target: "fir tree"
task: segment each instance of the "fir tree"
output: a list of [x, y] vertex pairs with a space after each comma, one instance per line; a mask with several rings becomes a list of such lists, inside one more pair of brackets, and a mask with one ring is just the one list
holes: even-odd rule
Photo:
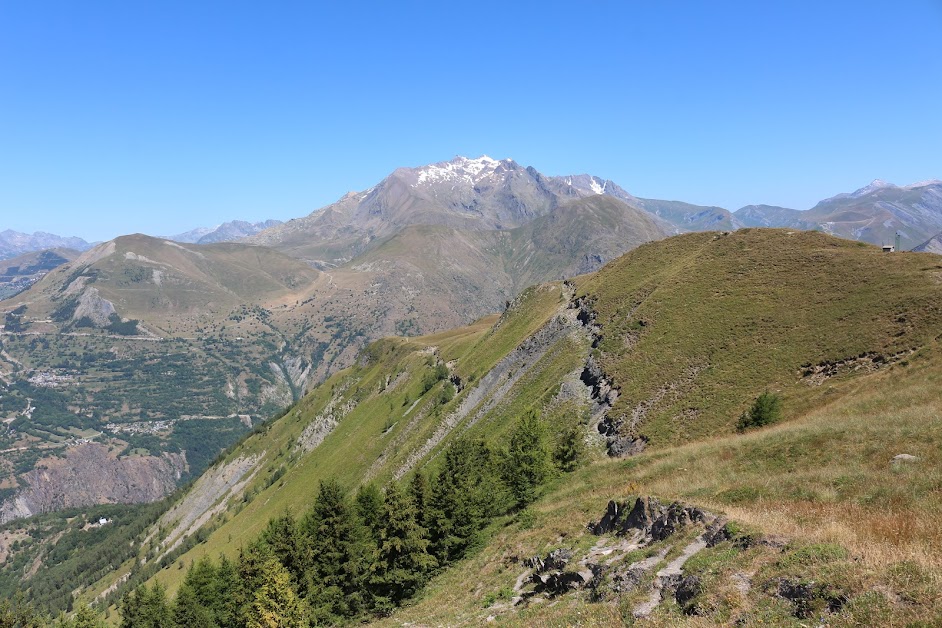
[[761, 427], [778, 421], [781, 417], [781, 399], [777, 394], [766, 391], [757, 397], [750, 408], [741, 415], [737, 424], [737, 431], [743, 431], [752, 428]]
[[184, 579], [183, 586], [189, 588], [198, 604], [207, 609], [212, 608], [219, 594], [217, 579], [217, 571], [210, 557], [204, 556], [190, 567]]
[[301, 583], [304, 579], [304, 570], [301, 546], [298, 529], [294, 518], [289, 512], [285, 512], [282, 516], [272, 519], [263, 533], [263, 539], [271, 550], [275, 557], [287, 570], [296, 584]]
[[40, 615], [30, 603], [26, 602], [25, 597], [22, 592], [18, 592], [14, 596], [12, 600], [0, 600], [0, 628], [42, 628], [45, 624], [44, 618]]
[[106, 628], [106, 624], [102, 618], [93, 610], [88, 605], [82, 605], [72, 618], [66, 623], [62, 625], [71, 628]]
[[518, 507], [522, 507], [534, 500], [540, 487], [546, 480], [550, 472], [549, 455], [543, 422], [535, 412], [530, 412], [520, 420], [511, 436], [509, 449], [504, 464], [504, 478], [514, 497]]
[[267, 562], [276, 561], [270, 547], [258, 540], [240, 551], [236, 567], [237, 587], [235, 592], [236, 606], [236, 616], [247, 617], [248, 608], [254, 600], [254, 595], [262, 582]]
[[357, 492], [355, 500], [357, 512], [361, 520], [370, 532], [374, 539], [378, 541], [381, 528], [381, 520], [383, 509], [383, 494], [375, 484], [371, 482], [360, 487]]
[[174, 602], [172, 611], [173, 625], [179, 628], [211, 628], [215, 625], [211, 618], [211, 611], [200, 604], [192, 588], [188, 584], [183, 584], [178, 591]]
[[416, 509], [416, 521], [427, 529], [430, 527], [430, 489], [427, 476], [419, 470], [413, 477], [409, 485], [409, 494]]
[[482, 440], [459, 438], [446, 449], [443, 467], [434, 482], [429, 510], [432, 529], [433, 552], [441, 564], [460, 558], [477, 539], [479, 533], [491, 519], [506, 506], [506, 491], [496, 470], [494, 456]]
[[140, 585], [132, 591], [126, 594], [121, 605], [122, 615], [121, 628], [165, 628], [172, 625], [171, 610], [166, 597], [166, 591], [159, 583], [155, 583], [150, 589], [145, 585]]
[[431, 570], [437, 566], [437, 561], [428, 551], [429, 543], [426, 530], [417, 520], [416, 506], [410, 497], [395, 483], [387, 487], [384, 501], [380, 547], [370, 583], [375, 593], [380, 610], [384, 610], [414, 595], [425, 583]]
[[583, 431], [583, 427], [578, 424], [570, 427], [564, 431], [560, 439], [554, 454], [554, 460], [558, 468], [565, 472], [572, 472], [577, 468], [584, 455], [585, 449], [585, 443]]
[[249, 604], [244, 611], [244, 620], [246, 628], [299, 628], [304, 622], [303, 606], [292, 585], [291, 576], [283, 565], [272, 556], [261, 565], [256, 588]]
[[209, 607], [212, 612], [212, 616], [216, 624], [223, 628], [237, 625], [237, 619], [239, 615], [239, 594], [241, 587], [236, 566], [232, 561], [222, 554], [216, 571], [214, 587], [217, 597]]
[[365, 582], [368, 568], [367, 533], [346, 497], [342, 488], [335, 480], [322, 481], [319, 493], [311, 511], [302, 523], [302, 529], [306, 544], [306, 559], [307, 597], [313, 621], [323, 623], [332, 623], [343, 617], [351, 617], [366, 609]]

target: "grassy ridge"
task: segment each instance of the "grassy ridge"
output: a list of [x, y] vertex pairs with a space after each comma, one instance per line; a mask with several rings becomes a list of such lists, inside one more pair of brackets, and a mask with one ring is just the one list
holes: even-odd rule
[[[648, 453], [626, 460], [609, 460], [598, 447], [590, 450], [591, 464], [550, 484], [545, 497], [519, 517], [495, 522], [493, 539], [481, 553], [436, 579], [416, 605], [395, 615], [395, 621], [477, 622], [497, 612], [484, 602], [501, 599], [520, 573], [518, 559], [566, 544], [581, 547], [594, 542], [583, 534], [585, 523], [599, 517], [609, 499], [641, 494], [686, 500], [726, 513], [766, 534], [784, 533], [795, 541], [786, 552], [802, 552], [806, 543], [836, 544], [841, 550], [827, 553], [826, 569], [780, 558], [770, 549], [710, 555], [698, 560], [716, 573], [743, 569], [754, 575], [754, 595], [733, 600], [705, 597], [715, 624], [740, 613], [786, 618], [768, 583], [788, 572], [835, 579], [852, 598], [872, 585], [900, 589], [896, 574], [911, 569], [913, 582], [938, 582], [939, 564], [918, 557], [938, 550], [937, 459], [940, 403], [936, 395], [942, 364], [933, 354], [942, 324], [942, 264], [929, 255], [884, 255], [875, 248], [818, 234], [746, 229], [730, 235], [694, 234], [646, 245], [594, 274], [575, 279], [575, 296], [587, 299], [596, 312], [602, 338], [595, 355], [622, 392], [610, 414], [638, 418], [637, 432], [652, 438]], [[244, 502], [231, 505], [207, 539], [176, 561], [186, 565], [203, 555], [232, 554], [285, 509], [305, 510], [320, 478], [337, 477], [348, 486], [389, 479], [501, 360], [569, 304], [564, 287], [553, 284], [529, 290], [502, 315], [459, 330], [416, 339], [388, 339], [372, 344], [354, 367], [329, 379], [265, 432], [251, 437], [228, 458], [258, 454], [263, 461]], [[470, 429], [497, 444], [519, 417], [535, 407], [555, 431], [584, 419], [589, 401], [577, 394], [563, 394], [591, 353], [587, 337], [574, 333], [546, 349]], [[618, 604], [591, 604], [576, 595], [547, 610], [529, 609], [508, 619], [566, 624], [589, 617], [602, 624], [624, 616]], [[744, 436], [732, 432], [739, 413], [765, 388], [782, 392], [786, 422]], [[307, 426], [332, 412], [339, 424], [311, 454], [295, 446]], [[896, 599], [921, 593], [900, 591], [873, 602], [895, 617], [929, 617], [936, 607], [923, 600], [911, 611], [895, 605]], [[446, 381], [428, 383], [427, 375], [443, 363], [467, 386], [453, 400], [442, 402]], [[170, 566], [157, 577], [173, 591], [185, 571]], [[890, 464], [895, 453], [919, 455], [917, 467]], [[450, 434], [418, 463], [429, 465]], [[679, 619], [667, 605], [665, 624]], [[501, 377], [512, 377], [524, 360]]]
[[811, 232], [747, 229], [724, 236], [712, 233], [686, 235], [642, 247], [612, 263], [580, 285], [580, 292], [593, 302], [604, 337], [600, 346], [605, 370], [617, 381], [622, 393], [611, 414], [629, 417], [642, 404], [651, 403], [638, 429], [656, 445], [695, 440], [731, 430], [739, 414], [766, 388], [782, 391], [788, 414], [819, 404], [827, 388], [802, 384], [802, 366], [851, 359], [870, 352], [888, 357], [926, 345], [942, 328], [942, 295], [939, 288], [940, 260], [932, 255], [885, 255], [878, 248]]

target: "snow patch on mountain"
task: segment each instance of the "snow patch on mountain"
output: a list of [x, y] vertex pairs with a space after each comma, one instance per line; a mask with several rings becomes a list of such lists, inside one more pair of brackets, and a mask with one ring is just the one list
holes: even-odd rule
[[493, 175], [502, 163], [512, 163], [510, 159], [499, 161], [484, 155], [478, 158], [474, 159], [459, 156], [452, 160], [431, 165], [418, 169], [417, 184], [448, 182], [460, 182], [473, 184], [489, 175]]

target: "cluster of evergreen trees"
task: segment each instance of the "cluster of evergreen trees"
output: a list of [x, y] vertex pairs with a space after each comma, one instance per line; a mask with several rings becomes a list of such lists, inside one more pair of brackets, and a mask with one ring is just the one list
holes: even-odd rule
[[581, 432], [567, 433], [557, 450], [551, 453], [542, 421], [533, 413], [519, 421], [506, 450], [494, 450], [482, 440], [461, 438], [446, 450], [438, 473], [430, 477], [418, 472], [408, 484], [391, 483], [383, 492], [373, 485], [364, 486], [351, 498], [335, 480], [323, 481], [310, 509], [298, 519], [288, 513], [270, 521], [262, 536], [241, 551], [236, 560], [203, 558], [191, 567], [175, 599], [170, 602], [161, 586], [140, 586], [123, 597], [121, 628], [176, 626], [192, 628], [324, 625], [372, 615], [385, 615], [415, 595], [435, 572], [468, 554], [481, 540], [487, 525], [497, 516], [522, 508], [536, 497], [540, 487], [554, 471], [553, 460], [562, 470], [572, 470], [580, 451]]

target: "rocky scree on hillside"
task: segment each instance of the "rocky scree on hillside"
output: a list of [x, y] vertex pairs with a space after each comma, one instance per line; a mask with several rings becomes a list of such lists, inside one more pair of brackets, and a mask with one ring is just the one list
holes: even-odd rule
[[[523, 568], [516, 582], [510, 603], [496, 603], [487, 610], [497, 615], [513, 609], [546, 603], [562, 596], [582, 593], [591, 603], [628, 600], [633, 618], [644, 619], [669, 602], [674, 603], [688, 616], [703, 613], [702, 597], [711, 593], [711, 587], [724, 586], [697, 568], [691, 570], [684, 567], [705, 550], [726, 548], [702, 564], [708, 565], [719, 556], [732, 556], [756, 547], [774, 557], [785, 552], [789, 545], [784, 538], [742, 532], [741, 526], [721, 515], [681, 502], [663, 503], [655, 497], [639, 497], [633, 500], [610, 501], [602, 518], [587, 525], [586, 532], [600, 538], [586, 551], [578, 551], [570, 547], [559, 547], [543, 555], [513, 560]], [[727, 576], [739, 596], [768, 595], [790, 604], [793, 617], [807, 620], [814, 612], [837, 613], [849, 599], [810, 580], [798, 578], [775, 578], [763, 583], [758, 592], [753, 585], [754, 573], [733, 572]]]

